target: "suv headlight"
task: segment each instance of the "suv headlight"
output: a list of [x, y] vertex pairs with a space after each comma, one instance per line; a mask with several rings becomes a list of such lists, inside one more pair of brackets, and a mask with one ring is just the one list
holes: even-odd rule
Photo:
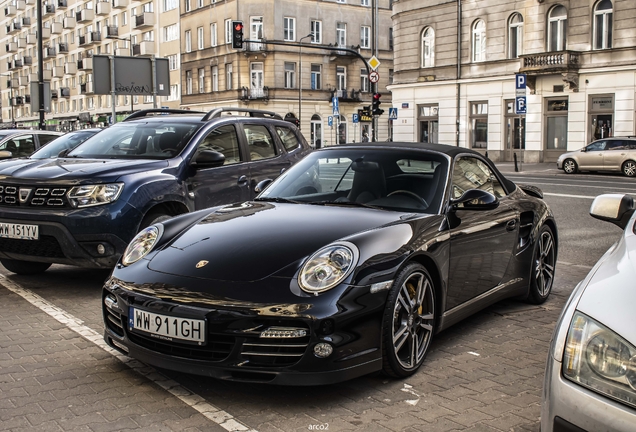
[[584, 314], [576, 312], [573, 317], [567, 337], [562, 369], [564, 377], [586, 387], [632, 406], [636, 407], [636, 348], [622, 337]]
[[122, 256], [122, 263], [124, 266], [128, 266], [138, 261], [148, 254], [153, 248], [159, 238], [160, 238], [163, 231], [158, 225], [153, 225], [144, 229], [136, 235], [127, 247]]
[[116, 201], [119, 197], [124, 186], [124, 183], [114, 183], [110, 184], [90, 185], [75, 186], [68, 192], [68, 198], [72, 206], [76, 208], [80, 208], [107, 204]]
[[324, 247], [312, 255], [303, 266], [299, 274], [299, 285], [304, 291], [316, 294], [330, 289], [334, 287], [344, 280], [353, 270], [358, 260], [358, 250], [356, 246], [348, 242], [342, 242]]

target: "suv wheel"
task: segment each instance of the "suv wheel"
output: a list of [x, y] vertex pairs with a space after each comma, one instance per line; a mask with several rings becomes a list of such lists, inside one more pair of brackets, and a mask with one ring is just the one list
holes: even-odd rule
[[16, 274], [23, 275], [32, 275], [41, 273], [47, 270], [51, 265], [51, 263], [33, 262], [19, 260], [5, 259], [0, 259], [0, 263], [8, 270]]

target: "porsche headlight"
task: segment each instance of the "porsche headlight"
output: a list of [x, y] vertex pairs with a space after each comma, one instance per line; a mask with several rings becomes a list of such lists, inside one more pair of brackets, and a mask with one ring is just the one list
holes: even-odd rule
[[68, 198], [72, 206], [76, 208], [81, 208], [106, 204], [116, 201], [119, 197], [124, 186], [124, 183], [114, 183], [110, 184], [90, 185], [75, 186], [68, 192]]
[[311, 256], [303, 266], [299, 275], [299, 285], [305, 291], [311, 293], [319, 293], [330, 289], [342, 282], [352, 271], [357, 263], [358, 257], [358, 250], [356, 246], [348, 242], [343, 242], [331, 245], [323, 248]]
[[136, 235], [127, 247], [122, 256], [122, 263], [124, 266], [128, 266], [138, 261], [148, 254], [153, 248], [159, 238], [161, 233], [159, 228], [154, 225], [144, 229]]
[[636, 407], [636, 348], [619, 335], [582, 313], [576, 312], [573, 317], [566, 342], [565, 353], [563, 359], [563, 374], [566, 378], [598, 392]]

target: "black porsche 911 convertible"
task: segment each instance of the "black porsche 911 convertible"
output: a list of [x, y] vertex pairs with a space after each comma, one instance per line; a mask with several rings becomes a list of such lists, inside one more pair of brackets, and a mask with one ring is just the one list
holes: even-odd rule
[[266, 180], [254, 186], [262, 191], [255, 200], [181, 215], [146, 228], [134, 238], [103, 288], [103, 307], [106, 343], [123, 353], [157, 367], [230, 380], [296, 385], [329, 384], [378, 371], [400, 378], [414, 373], [422, 364], [435, 334], [498, 300], [516, 296], [536, 304], [546, 300], [551, 291], [557, 257], [557, 232], [555, 220], [538, 187], [516, 185], [502, 176], [490, 161], [474, 151], [456, 147], [415, 143], [363, 143], [327, 148], [313, 152], [270, 184]]

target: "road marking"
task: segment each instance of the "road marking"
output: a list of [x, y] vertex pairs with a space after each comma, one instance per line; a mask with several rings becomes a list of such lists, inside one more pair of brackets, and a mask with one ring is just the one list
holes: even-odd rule
[[2, 286], [20, 296], [33, 305], [49, 315], [81, 336], [104, 350], [133, 370], [159, 386], [210, 420], [216, 423], [226, 430], [232, 432], [244, 431], [251, 432], [257, 432], [234, 418], [233, 416], [217, 407], [208, 403], [204, 398], [182, 386], [175, 381], [163, 375], [155, 369], [129, 357], [123, 355], [106, 344], [101, 334], [84, 325], [82, 320], [77, 318], [31, 291], [21, 287], [1, 274]]
[[[571, 178], [571, 180], [580, 183], [576, 183], [568, 184], [573, 186], [580, 185], [586, 185], [589, 183], [614, 184], [614, 183], [628, 185], [634, 185], [634, 182], [621, 177], [604, 180], [590, 180], [582, 178]], [[517, 180], [524, 181], [532, 179], [544, 180], [548, 180], [550, 178], [542, 177], [533, 177], [529, 176], [515, 177], [515, 175], [506, 175], [505, 177], [513, 180]], [[566, 179], [560, 178], [558, 180], [564, 180]], [[582, 183], [586, 181], [587, 183]]]
[[636, 189], [633, 187], [629, 188], [619, 187], [611, 186], [613, 185], [603, 186], [583, 185], [562, 184], [556, 183], [545, 183], [533, 182], [532, 185], [538, 185], [557, 186], [576, 187], [580, 187], [602, 189], [610, 190], [614, 191], [621, 190], [630, 191], [636, 194]]
[[544, 191], [543, 195], [546, 196], [551, 196], [564, 197], [573, 198], [590, 199], [594, 199], [597, 197], [595, 196], [576, 195], [566, 194], [546, 193]]

